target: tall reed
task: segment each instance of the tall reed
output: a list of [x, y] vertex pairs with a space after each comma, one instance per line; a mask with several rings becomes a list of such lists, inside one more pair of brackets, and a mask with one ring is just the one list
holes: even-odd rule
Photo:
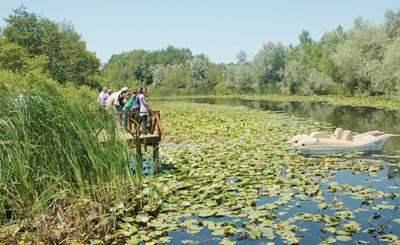
[[130, 145], [117, 139], [115, 135], [116, 123], [111, 115], [104, 114], [102, 118], [102, 126], [108, 132], [109, 140], [103, 145], [97, 138], [97, 115], [94, 101], [96, 95], [88, 89], [78, 89], [71, 86], [63, 87], [54, 82], [39, 75], [21, 76], [6, 74], [8, 78], [0, 78], [0, 219], [22, 218], [37, 214], [49, 209], [57, 203], [67, 203], [75, 197], [83, 196], [100, 203], [111, 202], [133, 190], [128, 189], [135, 185], [130, 177], [129, 164]]

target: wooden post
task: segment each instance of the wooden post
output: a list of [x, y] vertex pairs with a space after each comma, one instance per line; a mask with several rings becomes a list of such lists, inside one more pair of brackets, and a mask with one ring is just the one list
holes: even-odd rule
[[158, 173], [159, 171], [159, 144], [160, 143], [157, 142], [153, 143], [153, 161], [154, 173]]

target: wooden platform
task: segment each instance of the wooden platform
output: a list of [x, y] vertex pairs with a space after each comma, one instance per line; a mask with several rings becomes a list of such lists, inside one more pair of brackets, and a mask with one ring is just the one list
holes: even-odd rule
[[[149, 118], [147, 123], [145, 126], [149, 133], [144, 134], [140, 126], [134, 119], [138, 115], [130, 112], [128, 115], [128, 128], [126, 129], [121, 126], [115, 129], [117, 139], [124, 141], [127, 141], [132, 144], [132, 147], [136, 147], [137, 144], [143, 145], [146, 149], [147, 146], [153, 146], [153, 160], [156, 166], [158, 166], [159, 152], [159, 143], [162, 138], [163, 130], [161, 125], [160, 112], [158, 111], [153, 111], [149, 114]], [[96, 134], [98, 139], [101, 143], [106, 144], [109, 140], [109, 135], [105, 129], [100, 129]]]
[[[139, 142], [139, 143], [148, 145], [152, 145], [161, 141], [161, 137], [159, 135], [155, 134], [142, 134], [138, 136]], [[135, 143], [136, 137], [131, 133], [127, 131], [119, 131], [117, 137], [120, 141], [121, 140], [130, 142]], [[106, 131], [105, 129], [102, 129], [97, 133], [97, 137], [100, 142], [103, 143], [107, 142], [109, 140], [109, 136]]]

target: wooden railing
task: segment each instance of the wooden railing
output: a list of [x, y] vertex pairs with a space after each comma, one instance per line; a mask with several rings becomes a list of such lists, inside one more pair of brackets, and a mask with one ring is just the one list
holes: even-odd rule
[[[162, 129], [160, 113], [159, 111], [152, 111], [148, 113], [148, 117], [147, 121], [144, 125], [145, 129], [147, 129], [147, 132], [152, 135], [156, 135], [161, 139], [163, 135], [163, 129]], [[144, 133], [144, 127], [143, 129], [141, 124], [140, 126], [139, 119], [139, 112], [128, 112], [128, 121], [127, 130], [134, 135], [140, 135]]]

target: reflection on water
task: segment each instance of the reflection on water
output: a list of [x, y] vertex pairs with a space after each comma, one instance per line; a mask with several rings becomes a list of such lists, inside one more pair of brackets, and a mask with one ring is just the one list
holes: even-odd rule
[[[336, 127], [350, 130], [356, 133], [361, 133], [374, 130], [378, 130], [389, 133], [400, 134], [400, 111], [378, 109], [369, 107], [339, 106], [321, 102], [281, 102], [261, 100], [222, 99], [204, 98], [195, 98], [191, 99], [178, 99], [197, 103], [220, 104], [235, 106], [244, 106], [252, 109], [276, 111], [283, 111], [301, 118], [312, 118], [321, 122], [326, 122]], [[394, 155], [400, 153], [400, 137], [392, 137], [385, 145], [383, 149], [385, 154]]]

